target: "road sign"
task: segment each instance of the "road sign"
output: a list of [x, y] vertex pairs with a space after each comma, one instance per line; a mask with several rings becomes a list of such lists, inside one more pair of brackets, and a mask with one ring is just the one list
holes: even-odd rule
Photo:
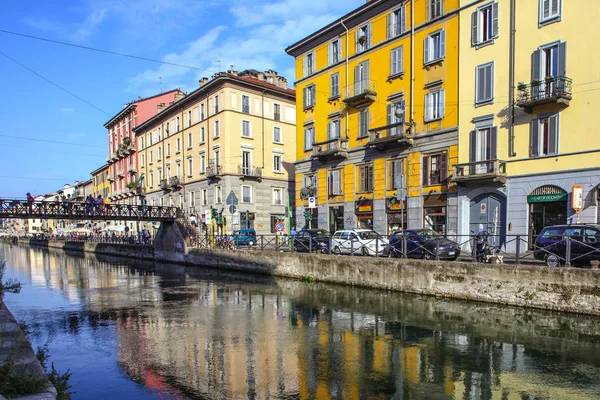
[[236, 212], [236, 208], [235, 205], [230, 205], [229, 210], [230, 213], [233, 214]]
[[238, 199], [234, 192], [232, 190], [227, 197], [226, 200], [226, 204], [229, 205], [238, 205]]
[[308, 207], [311, 208], [316, 208], [316, 198], [314, 197], [309, 197], [308, 200]]
[[278, 232], [283, 232], [284, 230], [284, 223], [282, 222], [277, 222], [274, 226], [275, 230]]
[[205, 221], [206, 225], [210, 225], [211, 224], [211, 220], [212, 216], [211, 210], [206, 210], [205, 213]]

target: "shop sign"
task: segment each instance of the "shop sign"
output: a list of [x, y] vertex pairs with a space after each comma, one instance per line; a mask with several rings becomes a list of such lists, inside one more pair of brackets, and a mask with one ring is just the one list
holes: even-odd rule
[[373, 209], [373, 204], [372, 200], [364, 200], [360, 201], [357, 201], [356, 206], [356, 213], [358, 214], [363, 213], [372, 213]]
[[567, 193], [560, 193], [558, 194], [552, 194], [532, 195], [528, 195], [527, 198], [528, 203], [536, 203], [555, 202], [566, 201], [568, 196]]
[[577, 212], [583, 209], [583, 190], [582, 186], [578, 185], [576, 185], [572, 187], [572, 209]]
[[386, 200], [386, 206], [388, 211], [400, 211], [404, 208], [404, 210], [406, 210], [406, 204], [404, 201], [404, 207], [403, 207], [402, 208], [402, 203], [398, 197], [392, 196]]

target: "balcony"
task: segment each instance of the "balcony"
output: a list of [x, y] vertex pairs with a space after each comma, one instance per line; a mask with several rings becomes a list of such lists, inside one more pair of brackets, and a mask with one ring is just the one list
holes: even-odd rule
[[482, 184], [483, 183], [491, 183], [506, 184], [506, 161], [497, 160], [490, 160], [473, 162], [454, 165], [452, 181], [460, 185], [466, 185], [472, 183]]
[[115, 178], [114, 180], [114, 177], [110, 176], [108, 178], [107, 176], [107, 181], [112, 182], [110, 183], [114, 182]]
[[206, 177], [210, 179], [220, 178], [221, 176], [222, 167], [219, 165], [208, 165], [206, 169]]
[[356, 107], [365, 105], [369, 105], [375, 101], [376, 99], [375, 81], [370, 81], [365, 80], [356, 82], [352, 85], [347, 86], [344, 91], [345, 96], [343, 101], [350, 107]]
[[323, 161], [329, 158], [342, 158], [346, 159], [348, 156], [348, 139], [336, 138], [321, 142], [314, 143], [313, 148], [312, 159]]
[[238, 166], [238, 173], [244, 178], [252, 178], [261, 179], [262, 177], [262, 169], [257, 167], [247, 166], [243, 165], [239, 165], [241, 166]]
[[572, 97], [572, 79], [562, 76], [557, 77], [550, 77], [546, 78], [542, 81], [533, 81], [528, 85], [521, 83], [518, 86], [518, 92], [516, 101], [516, 105], [521, 108], [527, 113], [531, 113], [535, 107], [550, 104], [558, 104], [568, 106]]
[[137, 171], [136, 167], [132, 167], [127, 171], [132, 174], [136, 174], [137, 172]]
[[170, 190], [170, 188], [169, 183], [167, 179], [162, 179], [160, 182], [160, 188], [164, 191]]
[[414, 140], [406, 136], [406, 125], [402, 122], [400, 123], [396, 123], [369, 130], [369, 140], [367, 144], [367, 148], [375, 148], [380, 151], [391, 147], [402, 146], [410, 147], [414, 144]]
[[121, 178], [124, 178], [125, 175], [123, 170], [118, 170], [117, 172], [117, 176]]
[[177, 188], [182, 186], [182, 184], [178, 176], [174, 176], [169, 178], [169, 186], [174, 187], [172, 188]]
[[136, 195], [141, 196], [145, 196], [146, 192], [146, 187], [144, 186], [137, 186], [135, 189], [135, 191]]
[[84, 198], [84, 194], [82, 190], [75, 190], [72, 195], [72, 198], [77, 200], [82, 199]]

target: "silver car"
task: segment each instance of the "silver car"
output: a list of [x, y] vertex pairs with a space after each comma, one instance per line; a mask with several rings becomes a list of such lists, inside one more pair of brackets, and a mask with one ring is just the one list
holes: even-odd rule
[[354, 229], [350, 230], [340, 230], [335, 232], [332, 237], [332, 254], [347, 254], [369, 256], [376, 256], [383, 255], [384, 250], [388, 244], [388, 240], [372, 230], [368, 229]]

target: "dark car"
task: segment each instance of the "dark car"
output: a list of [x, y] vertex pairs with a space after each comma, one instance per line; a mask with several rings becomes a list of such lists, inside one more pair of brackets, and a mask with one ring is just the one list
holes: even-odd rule
[[299, 252], [312, 252], [329, 253], [329, 239], [330, 235], [329, 232], [323, 229], [302, 229], [294, 237], [293, 241], [294, 251]]
[[[390, 238], [389, 244], [384, 254], [390, 257], [401, 257], [404, 253], [409, 258], [435, 259], [437, 250], [438, 258], [444, 260], [456, 260], [460, 254], [460, 247], [458, 243], [448, 239], [432, 230], [426, 229], [419, 229], [415, 230], [395, 231]], [[406, 252], [404, 248], [404, 235], [406, 238]]]
[[572, 265], [589, 265], [591, 261], [600, 261], [600, 225], [579, 225], [560, 225], [544, 227], [535, 240], [534, 253], [534, 257], [539, 260], [545, 261], [546, 265], [551, 266], [559, 266], [566, 264], [567, 252], [567, 238], [570, 238], [571, 254], [570, 261]]

